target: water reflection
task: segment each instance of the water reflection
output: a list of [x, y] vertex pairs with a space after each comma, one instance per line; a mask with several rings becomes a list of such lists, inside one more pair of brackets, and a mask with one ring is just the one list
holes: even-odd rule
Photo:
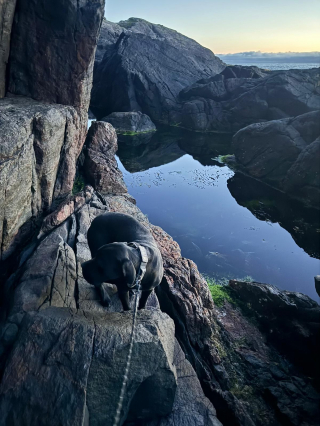
[[119, 146], [118, 155], [127, 171], [133, 173], [142, 171], [169, 163], [181, 157], [187, 153], [191, 155], [203, 165], [211, 165], [217, 163], [212, 159], [220, 155], [226, 155], [230, 153], [232, 135], [225, 133], [220, 134], [214, 133], [207, 134], [190, 132], [184, 129], [163, 127], [156, 132], [151, 132], [133, 136], [123, 135], [118, 135]]
[[274, 223], [278, 223], [289, 232], [297, 245], [305, 250], [311, 257], [320, 259], [320, 243], [319, 245], [320, 230], [319, 211], [305, 207], [300, 203], [294, 200], [289, 199], [286, 195], [264, 184], [237, 172], [227, 183], [229, 191], [236, 200], [238, 204], [247, 208], [260, 220]]
[[184, 256], [193, 259], [197, 264], [200, 271], [219, 280], [249, 276], [258, 281], [274, 284], [284, 289], [303, 292], [318, 300], [314, 287], [314, 276], [320, 273], [318, 260], [314, 258], [319, 256], [319, 217], [318, 212], [306, 208], [269, 187], [239, 173], [235, 173], [226, 166], [217, 163], [213, 158], [231, 153], [230, 143], [231, 137], [225, 134], [197, 134], [176, 129], [163, 129], [142, 138], [126, 136], [119, 137], [119, 165], [123, 172], [130, 193], [136, 198], [138, 206], [147, 214], [151, 222], [162, 227], [178, 241]]

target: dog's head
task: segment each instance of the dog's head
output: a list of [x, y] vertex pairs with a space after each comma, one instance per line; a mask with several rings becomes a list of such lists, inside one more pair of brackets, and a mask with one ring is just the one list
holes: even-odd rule
[[89, 261], [83, 263], [82, 265], [83, 277], [91, 284], [97, 286], [101, 285], [103, 283], [110, 283], [116, 285], [124, 290], [128, 290], [128, 285], [132, 286], [136, 278], [136, 271], [134, 266], [128, 255], [128, 247], [123, 243], [112, 243], [101, 247], [97, 252], [96, 257]]

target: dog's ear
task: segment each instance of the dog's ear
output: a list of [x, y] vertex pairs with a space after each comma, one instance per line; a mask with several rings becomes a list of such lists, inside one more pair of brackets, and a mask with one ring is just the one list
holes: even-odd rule
[[127, 259], [125, 259], [122, 264], [123, 275], [124, 275], [126, 282], [130, 286], [132, 286], [136, 278], [136, 271], [134, 266], [131, 260]]

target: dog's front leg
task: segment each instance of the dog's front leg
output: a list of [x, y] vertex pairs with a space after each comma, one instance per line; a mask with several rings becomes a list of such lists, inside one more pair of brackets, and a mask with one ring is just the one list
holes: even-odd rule
[[123, 307], [124, 311], [127, 311], [131, 309], [130, 307], [129, 292], [130, 291], [119, 291], [119, 297]]
[[146, 303], [149, 296], [152, 292], [154, 290], [148, 290], [146, 291], [142, 291], [142, 293], [139, 304], [139, 310], [141, 309], [145, 309]]
[[111, 301], [110, 297], [104, 285], [105, 284], [101, 284], [98, 288], [100, 294], [101, 300], [101, 304], [106, 307], [108, 307], [110, 305]]

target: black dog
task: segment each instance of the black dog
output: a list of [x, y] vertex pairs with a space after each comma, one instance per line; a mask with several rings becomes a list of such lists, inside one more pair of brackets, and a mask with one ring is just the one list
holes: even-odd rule
[[102, 286], [103, 282], [117, 285], [120, 300], [121, 300], [124, 310], [130, 310], [129, 295], [129, 291], [135, 281], [137, 272], [139, 271], [141, 260], [139, 249], [127, 245], [126, 242], [134, 242], [146, 248], [148, 256], [148, 263], [146, 268], [146, 272], [142, 280], [141, 285], [142, 294], [140, 300], [139, 309], [144, 309], [148, 298], [154, 288], [160, 284], [163, 276], [163, 263], [161, 255], [156, 243], [149, 230], [132, 217], [126, 214], [114, 213], [106, 213], [95, 218], [90, 227], [87, 235], [89, 247], [91, 252], [92, 260], [82, 263], [82, 269], [84, 278], [91, 284], [97, 287], [100, 291], [102, 302], [107, 307], [110, 302], [110, 298], [106, 291]]

